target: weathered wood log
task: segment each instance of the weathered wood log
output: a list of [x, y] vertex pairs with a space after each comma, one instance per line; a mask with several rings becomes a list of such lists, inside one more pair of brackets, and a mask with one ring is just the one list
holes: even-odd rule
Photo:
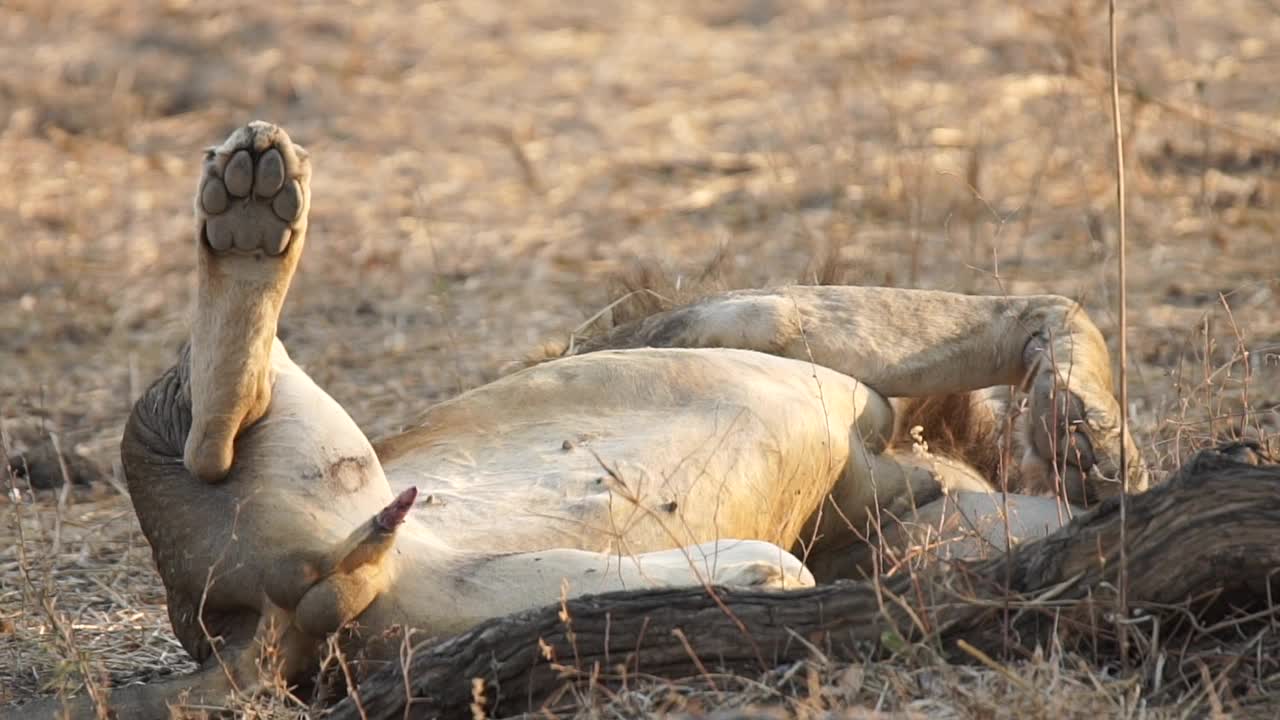
[[[1120, 517], [1118, 500], [1111, 500], [1044, 540], [1022, 545], [1007, 557], [862, 582], [847, 582], [786, 593], [702, 588], [618, 593], [573, 599], [564, 604], [489, 621], [466, 633], [414, 653], [408, 663], [378, 670], [332, 711], [330, 718], [391, 718], [412, 717], [461, 717], [474, 701], [474, 678], [483, 679], [483, 703], [491, 714], [534, 710], [572, 683], [605, 682], [624, 676], [690, 677], [706, 669], [757, 672], [812, 655], [815, 647], [829, 657], [854, 659], [885, 654], [905, 642], [928, 641], [956, 659], [959, 640], [991, 655], [1002, 655], [1011, 644], [1029, 649], [1052, 633], [1076, 639], [1108, 637], [1116, 625], [1105, 618], [1116, 609]], [[1210, 594], [1222, 608], [1265, 605], [1280, 559], [1280, 466], [1241, 464], [1235, 455], [1210, 451], [1198, 455], [1165, 484], [1129, 499], [1127, 513], [1129, 606], [1154, 612]]]

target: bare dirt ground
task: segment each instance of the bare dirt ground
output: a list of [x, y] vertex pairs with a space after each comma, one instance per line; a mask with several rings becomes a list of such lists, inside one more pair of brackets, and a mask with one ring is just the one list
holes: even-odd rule
[[[0, 419], [11, 454], [50, 443], [101, 468], [97, 491], [37, 497], [14, 491], [0, 523], [0, 704], [79, 682], [82, 673], [124, 682], [187, 668], [187, 660], [168, 630], [162, 591], [119, 484], [116, 446], [134, 396], [171, 361], [183, 337], [192, 283], [190, 199], [202, 149], [251, 118], [277, 121], [314, 154], [312, 238], [282, 324], [291, 353], [374, 437], [394, 430], [426, 405], [493, 378], [501, 364], [575, 327], [605, 302], [608, 279], [639, 257], [688, 272], [717, 256], [737, 284], [795, 281], [825, 253], [838, 255], [850, 281], [989, 293], [1058, 292], [1081, 300], [1116, 348], [1114, 185], [1105, 59], [1106, 3], [1049, 0], [1021, 5], [985, 0], [898, 1], [506, 2], [198, 3], [181, 0], [20, 0], [0, 4]], [[1121, 44], [1130, 190], [1131, 411], [1149, 461], [1166, 470], [1209, 439], [1250, 434], [1267, 439], [1280, 429], [1280, 261], [1275, 173], [1280, 165], [1280, 9], [1268, 0], [1123, 4]], [[1000, 672], [918, 663], [825, 669], [741, 683], [743, 700], [668, 687], [582, 710], [586, 717], [655, 713], [766, 701], [805, 717], [842, 707], [933, 717], [1086, 717], [1176, 700], [1192, 713], [1248, 698], [1220, 698], [1211, 685], [1177, 696], [1049, 656]]]

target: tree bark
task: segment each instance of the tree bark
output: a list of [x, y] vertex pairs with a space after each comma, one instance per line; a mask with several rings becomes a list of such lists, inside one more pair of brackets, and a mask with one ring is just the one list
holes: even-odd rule
[[[490, 716], [536, 710], [574, 684], [614, 684], [627, 676], [691, 677], [709, 671], [758, 672], [821, 653], [832, 659], [858, 659], [884, 655], [908, 642], [931, 642], [950, 658], [973, 659], [958, 649], [960, 640], [993, 657], [1044, 642], [1050, 632], [1109, 653], [1115, 624], [1108, 619], [1117, 608], [1119, 499], [1111, 499], [1046, 539], [1018, 546], [1009, 556], [861, 582], [846, 582], [798, 591], [778, 592], [699, 588], [616, 593], [571, 599], [561, 607], [543, 608], [489, 621], [461, 635], [414, 653], [407, 663], [380, 669], [331, 712], [331, 718], [394, 718], [411, 717], [464, 717], [473, 702], [473, 678], [484, 680], [482, 702]], [[1242, 464], [1232, 454], [1207, 451], [1198, 455], [1165, 484], [1129, 499], [1127, 524], [1129, 605], [1154, 612], [1211, 595], [1217, 608], [1260, 606], [1268, 602], [1272, 574], [1280, 567], [1280, 466]]]

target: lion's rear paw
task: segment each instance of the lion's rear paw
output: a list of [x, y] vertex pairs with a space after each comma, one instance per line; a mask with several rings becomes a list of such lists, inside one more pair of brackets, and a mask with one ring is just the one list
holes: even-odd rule
[[234, 132], [222, 145], [208, 151], [197, 195], [197, 217], [200, 224], [200, 238], [214, 253], [237, 252], [243, 253], [264, 252], [269, 255], [280, 255], [287, 250], [293, 237], [302, 230], [308, 201], [309, 165], [306, 152], [293, 144], [284, 130], [272, 124], [256, 121]]

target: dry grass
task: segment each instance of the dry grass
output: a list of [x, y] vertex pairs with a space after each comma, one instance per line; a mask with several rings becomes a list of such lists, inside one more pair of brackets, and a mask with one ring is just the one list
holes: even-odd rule
[[[576, 326], [604, 301], [608, 276], [638, 257], [696, 268], [718, 253], [744, 283], [796, 278], [817, 254], [835, 253], [857, 282], [985, 292], [1059, 292], [1082, 300], [1107, 336], [1115, 336], [1113, 195], [1105, 65], [1105, 3], [1053, 0], [1025, 9], [998, 2], [804, 2], [713, 0], [698, 3], [408, 2], [286, 4], [173, 0], [16, 0], [0, 8], [0, 420], [15, 447], [56, 436], [65, 455], [81, 454], [109, 469], [131, 400], [175, 356], [190, 296], [190, 197], [200, 149], [255, 116], [283, 123], [316, 157], [312, 243], [282, 325], [292, 354], [374, 437], [394, 430], [424, 405], [486, 380], [525, 349]], [[1122, 4], [1122, 81], [1129, 153], [1131, 416], [1148, 459], [1167, 469], [1209, 439], [1280, 430], [1280, 259], [1273, 175], [1280, 163], [1280, 100], [1271, 87], [1280, 46], [1274, 6], [1262, 1]], [[7, 503], [0, 531], [0, 704], [89, 675], [122, 682], [189, 666], [168, 630], [161, 590], [126, 500], [108, 485], [94, 495]], [[916, 716], [1100, 716], [1141, 707], [1150, 685], [1100, 674], [1051, 653], [1001, 673], [920, 661], [855, 668], [800, 668], [784, 679], [740, 679], [740, 701], [782, 702], [791, 712], [818, 718], [826, 707], [857, 706]], [[610, 704], [586, 703], [584, 718], [725, 705], [725, 698], [662, 684]], [[1208, 714], [1221, 699], [1209, 692], [1183, 698], [1191, 712]]]

